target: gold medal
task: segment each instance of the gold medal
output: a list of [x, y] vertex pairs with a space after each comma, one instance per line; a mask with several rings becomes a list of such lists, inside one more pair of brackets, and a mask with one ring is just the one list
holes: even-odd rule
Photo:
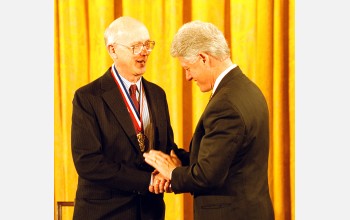
[[137, 135], [137, 138], [141, 152], [144, 152], [147, 144], [147, 137], [141, 132], [140, 131]]

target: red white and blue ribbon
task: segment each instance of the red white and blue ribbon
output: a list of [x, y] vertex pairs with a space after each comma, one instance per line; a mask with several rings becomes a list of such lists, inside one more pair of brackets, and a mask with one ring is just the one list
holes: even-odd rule
[[134, 105], [130, 96], [130, 95], [121, 79], [119, 74], [116, 69], [114, 63], [112, 66], [112, 75], [120, 91], [123, 95], [122, 96], [128, 110], [136, 130], [138, 132], [142, 131], [142, 115], [143, 99], [142, 90], [143, 92], [142, 85], [142, 81], [140, 84], [140, 96], [139, 102], [141, 103], [140, 108], [140, 114], [136, 111], [136, 107]]

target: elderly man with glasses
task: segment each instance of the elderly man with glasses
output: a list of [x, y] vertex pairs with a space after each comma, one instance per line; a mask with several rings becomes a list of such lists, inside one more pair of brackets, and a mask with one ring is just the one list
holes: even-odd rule
[[146, 80], [143, 76], [148, 58], [155, 45], [154, 41], [150, 40], [148, 29], [141, 22], [130, 17], [120, 17], [112, 22], [105, 31], [104, 35], [106, 48], [113, 62], [110, 68], [99, 78], [78, 89], [75, 93], [73, 100], [72, 129], [71, 138], [72, 154], [75, 167], [78, 174], [78, 184], [76, 194], [73, 220], [96, 219], [163, 220], [165, 215], [165, 206], [162, 194], [154, 194], [149, 192], [149, 185], [156, 181], [164, 181], [160, 175], [156, 175], [153, 168], [144, 162], [143, 153], [153, 149], [169, 154], [173, 148], [180, 158], [183, 151], [178, 149], [174, 141], [172, 128], [170, 123], [168, 106], [164, 90], [157, 85]]

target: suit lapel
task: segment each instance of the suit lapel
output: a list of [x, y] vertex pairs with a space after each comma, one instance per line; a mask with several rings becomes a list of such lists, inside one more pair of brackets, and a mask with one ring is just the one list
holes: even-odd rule
[[156, 107], [164, 104], [163, 102], [161, 105], [155, 97], [158, 97], [150, 94], [156, 94], [156, 91], [153, 90], [153, 88], [149, 82], [143, 78], [142, 77], [142, 82], [148, 106], [150, 121], [150, 123], [147, 129], [147, 132], [145, 131], [146, 134], [149, 139], [149, 148], [154, 148], [156, 139], [155, 134], [155, 128], [159, 126], [157, 125], [156, 124], [157, 120], [155, 119], [162, 115], [158, 113], [159, 109], [159, 108]]
[[147, 101], [148, 106], [150, 113], [150, 117], [152, 124], [153, 122], [152, 120], [153, 116], [157, 115], [157, 109], [159, 109], [154, 107], [159, 105], [157, 105], [157, 100], [155, 99], [150, 95], [148, 94], [155, 94], [155, 92], [153, 92], [151, 86], [150, 86], [148, 81], [143, 78], [142, 79], [142, 83], [144, 88], [145, 94]]
[[214, 107], [210, 104], [210, 103], [220, 91], [223, 87], [224, 87], [232, 80], [236, 77], [243, 73], [242, 72], [238, 65], [237, 67], [233, 69], [225, 75], [225, 76], [221, 81], [218, 86], [215, 92], [209, 101], [200, 118], [199, 119], [195, 129], [193, 137], [190, 144], [191, 152], [194, 151], [193, 156], [190, 157], [196, 158], [196, 154], [198, 153], [199, 143], [196, 139], [201, 139], [204, 134], [203, 121], [203, 116], [208, 108]]
[[128, 111], [123, 100], [122, 94], [121, 94], [117, 84], [115, 82], [111, 74], [110, 70], [105, 73], [105, 74], [101, 83], [101, 88], [105, 91], [102, 95], [103, 98], [106, 103], [109, 107], [111, 111], [119, 122], [122, 128], [123, 129], [133, 145], [137, 150], [141, 152], [138, 143], [136, 136], [136, 133], [133, 125]]

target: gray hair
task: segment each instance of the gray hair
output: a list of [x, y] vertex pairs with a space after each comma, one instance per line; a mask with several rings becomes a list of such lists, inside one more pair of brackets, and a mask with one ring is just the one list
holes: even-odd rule
[[175, 35], [171, 45], [170, 54], [174, 57], [184, 57], [182, 58], [191, 63], [191, 62], [195, 62], [196, 56], [201, 52], [205, 52], [214, 57], [218, 59], [222, 60], [230, 56], [230, 50], [228, 46], [227, 42], [223, 34], [216, 26], [211, 23], [199, 21], [196, 21], [188, 22], [181, 27]]
[[123, 16], [116, 19], [107, 27], [104, 33], [104, 36], [105, 46], [107, 46], [116, 42], [117, 42], [118, 38], [119, 37], [121, 33], [129, 28], [140, 25], [144, 26], [144, 24], [137, 20], [131, 17], [127, 16]]

